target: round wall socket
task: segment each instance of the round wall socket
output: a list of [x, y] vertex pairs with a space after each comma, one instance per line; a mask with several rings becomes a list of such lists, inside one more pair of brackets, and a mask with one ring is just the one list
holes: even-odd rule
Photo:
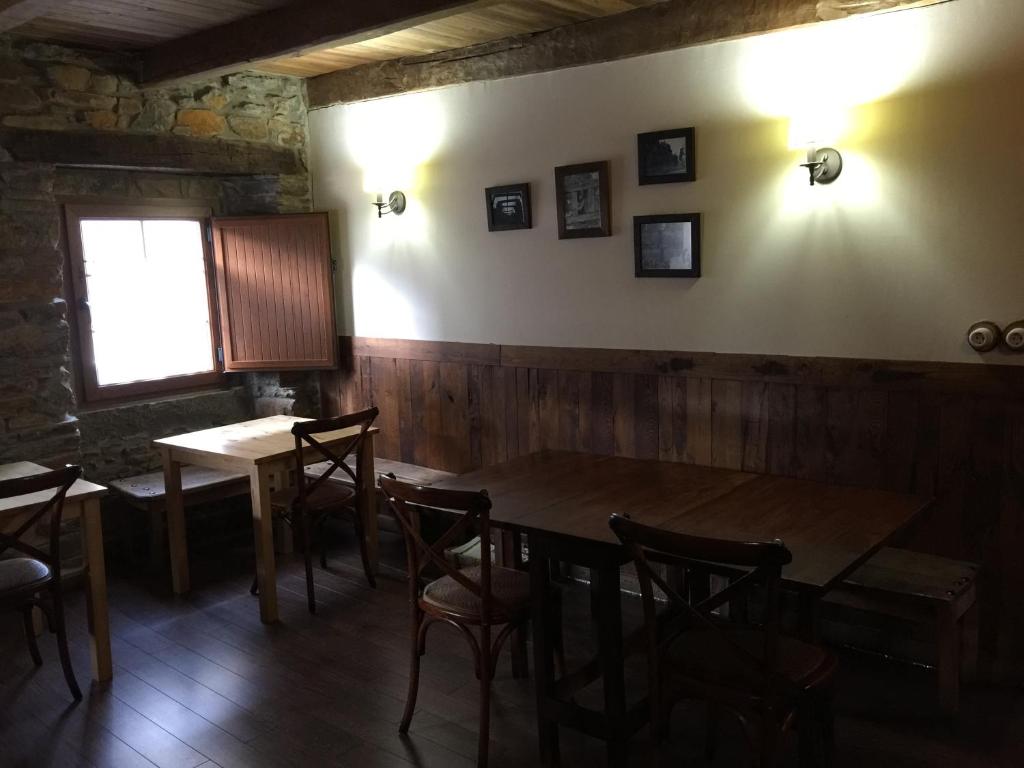
[[1007, 326], [1004, 332], [1003, 338], [1006, 345], [1009, 349], [1015, 352], [1024, 352], [1024, 320], [1019, 320]]
[[1001, 332], [998, 326], [989, 321], [980, 321], [971, 326], [967, 334], [967, 340], [969, 345], [978, 352], [987, 352], [993, 350], [999, 343], [1001, 336]]

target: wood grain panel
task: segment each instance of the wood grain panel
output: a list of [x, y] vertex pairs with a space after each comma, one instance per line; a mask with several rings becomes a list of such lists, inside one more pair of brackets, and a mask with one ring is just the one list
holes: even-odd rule
[[[1024, 663], [1008, 651], [1024, 638], [1024, 610], [1016, 596], [1024, 589], [1024, 565], [1016, 554], [1024, 544], [1024, 388], [1006, 389], [1024, 370], [960, 365], [820, 359], [797, 361], [756, 356], [476, 345], [353, 339], [354, 357], [339, 370], [321, 374], [325, 410], [358, 406], [372, 397], [382, 408], [380, 455], [455, 472], [485, 466], [547, 447], [623, 456], [650, 457], [936, 496], [933, 513], [906, 536], [912, 548], [982, 563], [982, 651], [993, 674], [1024, 674]], [[401, 438], [384, 436], [393, 428]]]
[[327, 214], [287, 215], [214, 219], [213, 228], [225, 371], [237, 371], [334, 368], [337, 364], [338, 341], [336, 336], [333, 284]]

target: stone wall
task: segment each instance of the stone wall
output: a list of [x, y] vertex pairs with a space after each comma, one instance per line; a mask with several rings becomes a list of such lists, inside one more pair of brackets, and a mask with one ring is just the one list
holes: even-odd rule
[[[0, 461], [30, 460], [45, 464], [83, 462], [88, 477], [99, 482], [156, 468], [160, 460], [149, 444], [153, 438], [250, 418], [258, 401], [260, 414], [289, 413], [316, 416], [318, 401], [315, 374], [229, 375], [230, 389], [114, 406], [88, 407], [75, 401], [67, 310], [63, 300], [62, 199], [186, 199], [208, 204], [217, 215], [237, 215], [302, 211], [310, 209], [309, 175], [221, 177], [95, 169], [75, 169], [11, 162], [0, 147]], [[215, 142], [255, 142], [294, 149], [306, 167], [306, 111], [303, 81], [292, 78], [239, 74], [185, 87], [140, 90], [136, 84], [137, 61], [129, 56], [88, 52], [0, 36], [0, 125], [30, 130], [183, 134]]]
[[[304, 81], [290, 77], [237, 74], [180, 87], [141, 89], [136, 85], [138, 61], [131, 55], [89, 52], [32, 41], [0, 36], [0, 125], [16, 128], [188, 135], [218, 141], [254, 142], [296, 149], [305, 167], [307, 129]], [[303, 211], [311, 206], [308, 173], [275, 179], [272, 207], [282, 211]], [[258, 210], [271, 210], [264, 199]], [[246, 183], [239, 182], [244, 195]], [[260, 184], [261, 195], [267, 184]]]

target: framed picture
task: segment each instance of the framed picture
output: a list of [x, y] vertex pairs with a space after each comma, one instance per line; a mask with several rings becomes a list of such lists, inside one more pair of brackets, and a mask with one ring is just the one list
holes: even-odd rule
[[522, 229], [528, 229], [532, 227], [530, 187], [528, 183], [491, 187], [485, 190], [487, 213], [488, 230], [492, 232]]
[[635, 276], [640, 277], [700, 277], [700, 213], [634, 216]]
[[638, 172], [640, 185], [685, 182], [695, 181], [695, 128], [685, 128], [638, 134]]
[[559, 239], [594, 237], [605, 237], [611, 235], [608, 165], [606, 161], [555, 167], [557, 217]]

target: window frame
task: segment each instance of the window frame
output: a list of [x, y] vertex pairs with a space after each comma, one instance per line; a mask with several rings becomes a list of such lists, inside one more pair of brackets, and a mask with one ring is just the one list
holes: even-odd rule
[[[190, 201], [165, 201], [148, 204], [138, 200], [122, 202], [65, 202], [63, 218], [66, 250], [65, 295], [68, 302], [76, 385], [81, 405], [101, 405], [224, 386], [226, 378], [217, 352], [221, 349], [219, 314], [216, 278], [209, 236], [212, 208]], [[88, 308], [88, 298], [80, 224], [83, 219], [175, 219], [196, 220], [200, 225], [210, 325], [210, 349], [212, 370], [207, 372], [100, 386], [97, 380], [92, 341], [91, 317]]]

